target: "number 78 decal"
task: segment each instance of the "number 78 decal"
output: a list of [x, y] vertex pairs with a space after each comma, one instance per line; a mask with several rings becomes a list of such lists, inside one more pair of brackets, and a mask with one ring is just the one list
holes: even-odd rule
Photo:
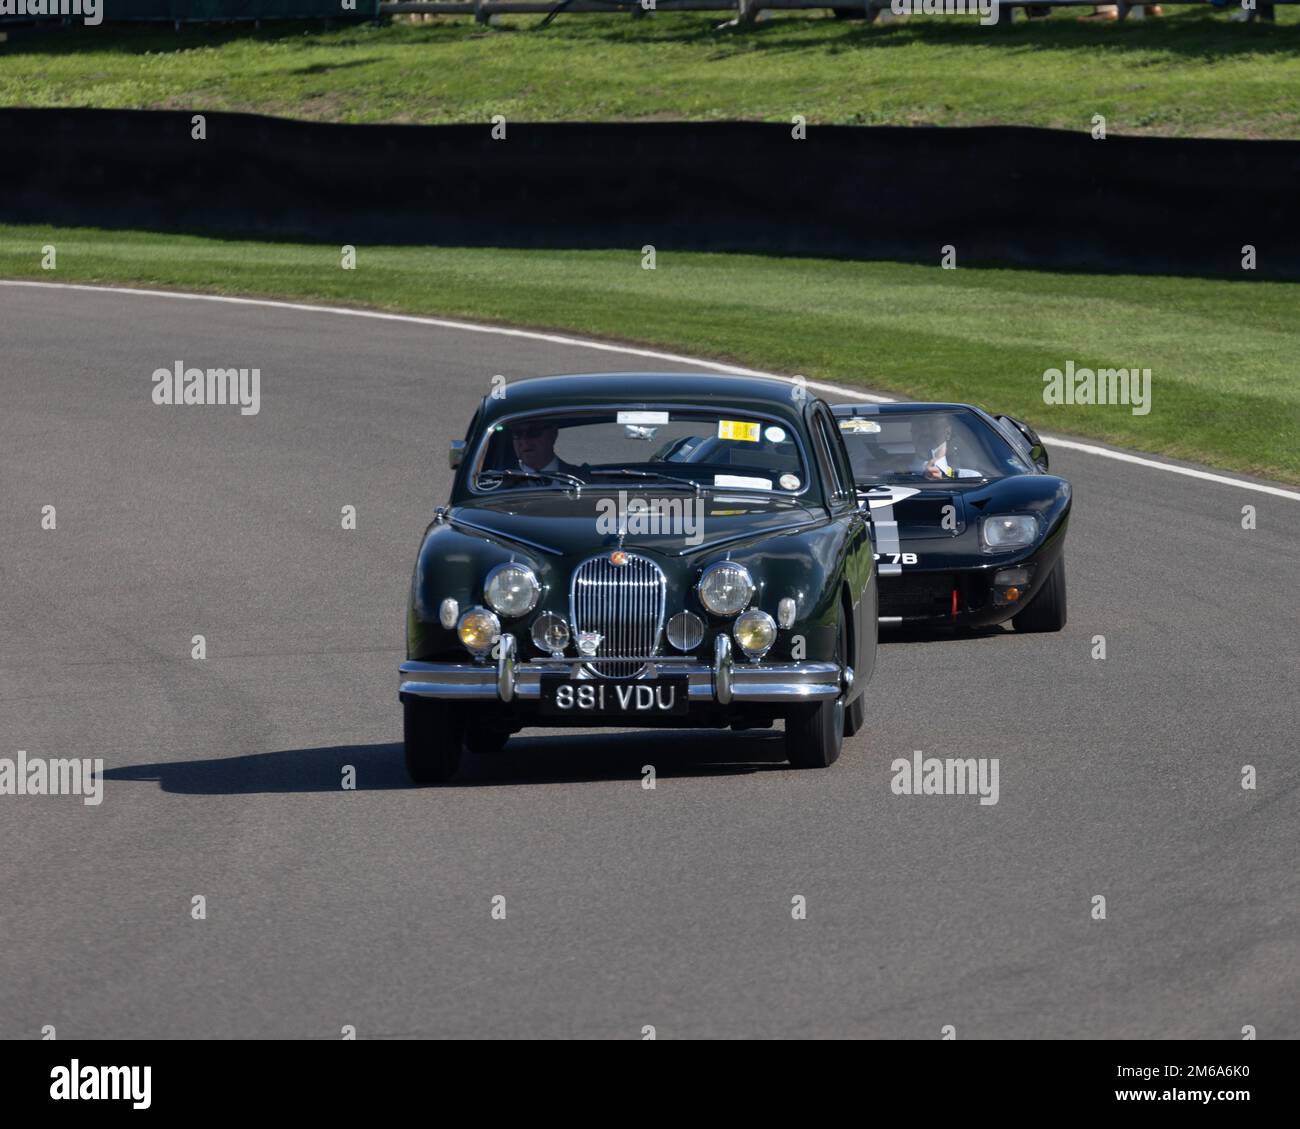
[[876, 553], [872, 555], [876, 561], [886, 560], [887, 563], [893, 564], [914, 565], [918, 563], [918, 556], [914, 553], [888, 553], [884, 554]]

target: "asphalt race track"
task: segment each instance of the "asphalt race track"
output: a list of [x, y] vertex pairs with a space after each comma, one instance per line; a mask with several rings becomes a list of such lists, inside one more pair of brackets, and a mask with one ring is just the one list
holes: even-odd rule
[[[1297, 501], [1060, 450], [1052, 460], [1077, 491], [1069, 543], [1070, 625], [1058, 636], [907, 637], [884, 642], [868, 701], [868, 724], [829, 771], [789, 771], [780, 760], [781, 734], [524, 733], [495, 757], [469, 757], [461, 782], [438, 790], [408, 787], [401, 761], [396, 666], [403, 656], [404, 602], [420, 533], [451, 484], [445, 452], [497, 375], [683, 367], [538, 340], [286, 309], [0, 285], [0, 758], [103, 757], [107, 772], [102, 805], [73, 796], [0, 795], [0, 1037], [199, 1037], [373, 1038], [475, 1036], [638, 1038], [775, 1036], [988, 1037], [1225, 1038], [1300, 1037], [1300, 769], [1297, 765]], [[185, 365], [260, 368], [260, 410], [152, 404], [153, 370]], [[913, 754], [999, 758], [999, 797], [894, 795], [891, 763]], [[356, 531], [340, 528], [343, 506], [356, 506]], [[343, 765], [356, 766], [357, 789], [341, 788]], [[657, 788], [641, 787], [644, 764], [657, 766]], [[56, 530], [41, 529], [44, 505], [56, 506]], [[1244, 505], [1257, 507], [1257, 529], [1242, 529]], [[1255, 766], [1257, 789], [1242, 789], [1243, 765]]]

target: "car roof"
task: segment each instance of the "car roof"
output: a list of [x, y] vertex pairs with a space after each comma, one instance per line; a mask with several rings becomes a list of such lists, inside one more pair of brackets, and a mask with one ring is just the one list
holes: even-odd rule
[[533, 377], [508, 383], [505, 396], [484, 398], [484, 420], [488, 421], [516, 413], [542, 409], [599, 405], [653, 406], [667, 402], [742, 408], [781, 414], [792, 419], [800, 417], [802, 403], [791, 396], [796, 384], [783, 378], [690, 372], [617, 372]]

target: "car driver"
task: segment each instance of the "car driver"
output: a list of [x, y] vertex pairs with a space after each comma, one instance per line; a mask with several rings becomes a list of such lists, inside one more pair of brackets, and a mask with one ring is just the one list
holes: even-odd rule
[[949, 416], [941, 413], [925, 413], [910, 421], [915, 457], [909, 468], [912, 472], [933, 480], [957, 477], [979, 477], [979, 471], [954, 468], [948, 462], [948, 444], [952, 435], [952, 424]]
[[558, 433], [555, 425], [544, 422], [526, 421], [510, 426], [509, 432], [519, 469], [536, 473], [560, 473], [574, 475], [580, 469], [558, 458], [554, 450]]

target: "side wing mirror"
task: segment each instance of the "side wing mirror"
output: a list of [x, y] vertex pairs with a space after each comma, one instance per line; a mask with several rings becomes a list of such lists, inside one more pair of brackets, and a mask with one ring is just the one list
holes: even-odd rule
[[449, 467], [454, 470], [458, 468], [462, 463], [466, 447], [465, 440], [454, 439], [450, 441], [449, 458]]

